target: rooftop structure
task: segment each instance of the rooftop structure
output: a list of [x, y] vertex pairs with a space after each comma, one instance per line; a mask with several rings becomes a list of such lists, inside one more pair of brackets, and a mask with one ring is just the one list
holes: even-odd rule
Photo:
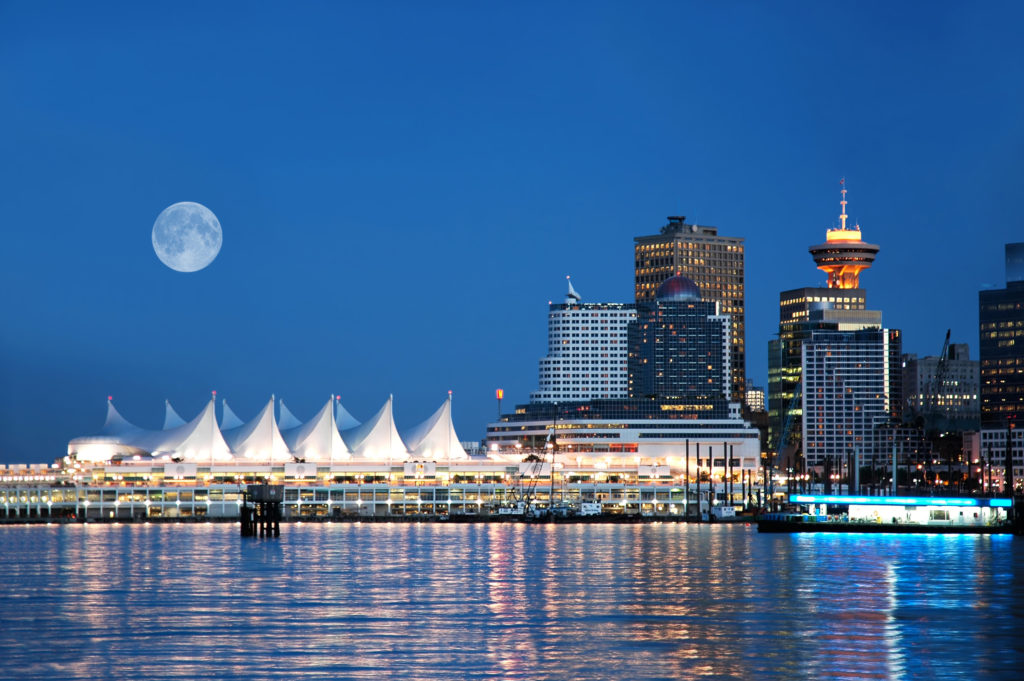
[[[68, 460], [93, 464], [114, 461], [131, 461], [215, 466], [245, 464], [279, 465], [296, 463], [329, 464], [346, 461], [465, 460], [468, 455], [455, 433], [451, 418], [451, 394], [448, 399], [424, 422], [400, 435], [393, 418], [391, 397], [366, 424], [355, 421], [334, 395], [312, 419], [304, 423], [295, 418], [282, 401], [273, 397], [251, 421], [244, 424], [224, 401], [220, 426], [215, 419], [216, 395], [192, 421], [178, 425], [175, 413], [168, 403], [164, 430], [147, 430], [129, 422], [115, 409], [112, 398], [108, 397], [106, 421], [98, 435], [73, 438], [68, 444]], [[274, 419], [275, 401], [279, 408], [279, 417]]]
[[809, 250], [818, 268], [828, 273], [828, 288], [853, 289], [859, 288], [859, 273], [871, 266], [879, 250], [879, 246], [862, 241], [860, 228], [858, 224], [851, 228], [847, 228], [846, 195], [845, 181], [843, 181], [840, 221], [840, 227], [828, 230], [826, 236], [826, 242], [810, 247]]

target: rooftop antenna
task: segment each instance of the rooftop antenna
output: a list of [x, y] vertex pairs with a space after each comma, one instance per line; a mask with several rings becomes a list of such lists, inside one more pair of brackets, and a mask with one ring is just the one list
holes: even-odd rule
[[845, 187], [845, 177], [840, 179], [841, 191], [841, 212], [840, 217], [841, 223], [840, 230], [846, 230], [846, 222], [847, 218], [846, 209], [847, 203], [846, 196], [847, 190]]

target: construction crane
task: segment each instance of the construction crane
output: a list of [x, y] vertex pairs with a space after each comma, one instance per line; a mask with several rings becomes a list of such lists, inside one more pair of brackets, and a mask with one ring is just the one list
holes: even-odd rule
[[921, 393], [912, 400], [911, 408], [914, 416], [920, 417], [920, 425], [925, 433], [929, 433], [941, 430], [946, 421], [941, 395], [945, 393], [945, 386], [949, 363], [949, 350], [951, 330], [947, 329], [942, 349], [936, 363], [934, 372], [924, 384], [917, 387]]

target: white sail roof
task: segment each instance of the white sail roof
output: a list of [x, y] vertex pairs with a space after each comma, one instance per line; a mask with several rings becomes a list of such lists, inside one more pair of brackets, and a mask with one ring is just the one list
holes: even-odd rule
[[398, 433], [394, 423], [392, 408], [392, 395], [384, 405], [370, 420], [358, 427], [347, 431], [343, 434], [345, 443], [358, 458], [365, 459], [388, 460], [407, 460], [408, 454], [407, 449]]
[[132, 424], [122, 417], [113, 405], [112, 398], [108, 397], [107, 412], [105, 423], [100, 433], [101, 436], [118, 436], [136, 432], [145, 432], [140, 428]]
[[351, 452], [340, 437], [336, 424], [332, 407], [333, 396], [312, 420], [303, 425], [284, 432], [284, 438], [295, 457], [308, 462], [330, 462], [351, 459]]
[[170, 404], [169, 400], [165, 400], [165, 416], [163, 430], [167, 430], [178, 427], [185, 424], [185, 422], [177, 413]]
[[302, 425], [302, 422], [297, 419], [284, 404], [283, 399], [278, 399], [279, 411], [278, 426], [281, 431], [290, 430]]
[[450, 460], [464, 460], [470, 458], [460, 443], [451, 419], [451, 396], [449, 395], [442, 405], [426, 420], [403, 434], [403, 439], [406, 444], [411, 459], [439, 461]]
[[228, 404], [225, 398], [222, 402], [222, 415], [220, 425], [222, 432], [234, 429], [244, 425], [244, 423], [233, 411], [228, 405]]
[[234, 459], [215, 421], [215, 401], [211, 399], [201, 413], [190, 422], [176, 428], [162, 431], [141, 431], [123, 438], [126, 444], [138, 447], [155, 455], [163, 455], [171, 458], [200, 463], [211, 462], [227, 462]]
[[361, 425], [361, 422], [354, 418], [345, 408], [340, 401], [340, 397], [335, 396], [335, 419], [338, 429], [342, 431], [353, 429]]
[[255, 418], [243, 425], [223, 432], [224, 439], [237, 457], [255, 461], [290, 462], [292, 457], [274, 418], [274, 398], [272, 397]]

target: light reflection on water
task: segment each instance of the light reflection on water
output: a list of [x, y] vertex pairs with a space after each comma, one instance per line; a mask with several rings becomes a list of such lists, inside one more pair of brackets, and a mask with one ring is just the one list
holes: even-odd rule
[[0, 589], [0, 677], [94, 679], [288, 678], [519, 679], [884, 679], [1019, 678], [1024, 658], [1024, 540], [1002, 537], [843, 535], [759, 535], [748, 526], [441, 524], [288, 524], [279, 540], [242, 540], [233, 524], [0, 527], [3, 585]]

